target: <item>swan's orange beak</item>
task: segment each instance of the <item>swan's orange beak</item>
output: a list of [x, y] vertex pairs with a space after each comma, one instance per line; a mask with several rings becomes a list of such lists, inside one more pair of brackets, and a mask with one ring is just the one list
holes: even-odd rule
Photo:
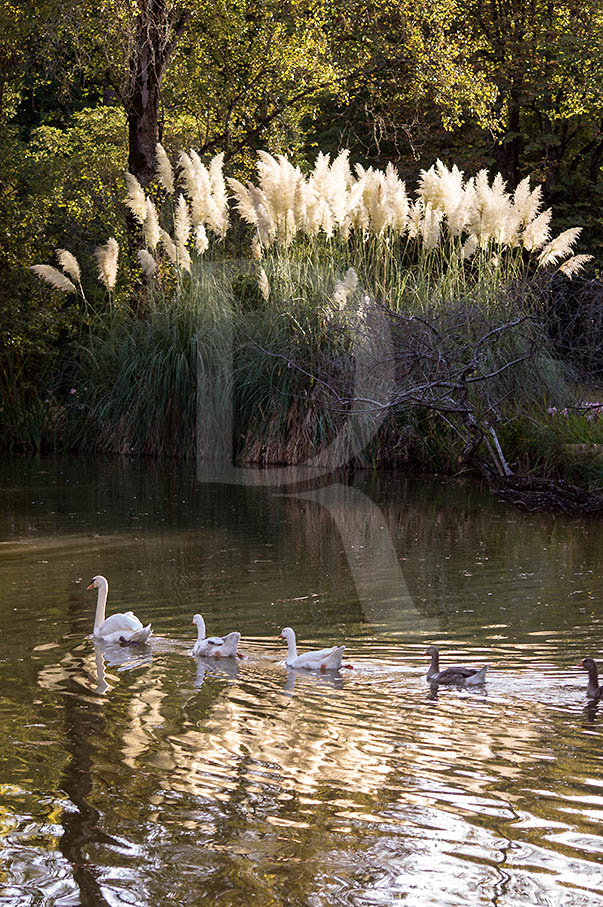
[[86, 590], [90, 590], [94, 588], [94, 584], [92, 581], [86, 588], [88, 589]]
[[577, 666], [582, 668], [583, 667], [584, 667], [583, 661], [581, 661]]

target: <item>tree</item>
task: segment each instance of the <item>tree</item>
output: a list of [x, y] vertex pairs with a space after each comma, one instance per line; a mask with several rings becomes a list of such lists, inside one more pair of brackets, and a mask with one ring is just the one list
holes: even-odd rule
[[515, 186], [527, 170], [536, 170], [545, 184], [545, 193], [550, 197], [561, 180], [585, 165], [588, 180], [593, 184], [597, 181], [603, 154], [603, 8], [598, 0], [564, 0], [552, 3], [547, 0], [470, 0], [465, 4], [467, 25], [475, 65], [481, 68], [487, 80], [496, 90], [495, 110], [500, 123], [495, 132], [494, 152], [501, 171]]
[[139, 0], [138, 5], [139, 10], [135, 20], [133, 39], [129, 56], [129, 78], [122, 96], [122, 101], [127, 114], [129, 147], [128, 168], [143, 184], [149, 183], [155, 172], [155, 151], [159, 138], [159, 124], [162, 84], [171, 58], [191, 16], [191, 11], [178, 4], [172, 4], [167, 0]]

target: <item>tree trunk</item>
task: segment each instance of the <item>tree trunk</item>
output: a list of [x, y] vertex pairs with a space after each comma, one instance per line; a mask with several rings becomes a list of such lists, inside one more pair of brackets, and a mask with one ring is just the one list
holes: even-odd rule
[[191, 15], [188, 9], [171, 8], [166, 0], [139, 0], [139, 13], [136, 23], [135, 39], [130, 59], [130, 78], [128, 94], [125, 105], [128, 118], [129, 145], [128, 168], [142, 185], [147, 185], [153, 177], [155, 170], [156, 145], [159, 140], [159, 124], [162, 81], [171, 57]]
[[128, 169], [144, 187], [152, 180], [155, 170], [156, 147], [159, 137], [160, 85], [155, 79], [148, 77], [152, 71], [151, 67], [144, 69], [141, 65], [141, 70], [134, 84], [128, 114], [128, 128], [129, 144]]

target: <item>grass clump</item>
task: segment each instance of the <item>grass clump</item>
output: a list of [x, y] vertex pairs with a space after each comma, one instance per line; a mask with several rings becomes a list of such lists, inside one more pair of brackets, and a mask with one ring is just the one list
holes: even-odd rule
[[[116, 452], [200, 456], [233, 454], [244, 463], [298, 463], [329, 455], [335, 464], [396, 465], [452, 470], [458, 465], [455, 454], [466, 427], [446, 405], [446, 397], [498, 425], [541, 399], [549, 406], [566, 406], [570, 398], [568, 368], [552, 354], [530, 275], [555, 268], [571, 275], [584, 264], [584, 256], [573, 255], [579, 227], [550, 238], [550, 210], [542, 211], [541, 189], [524, 180], [510, 193], [499, 175], [491, 179], [485, 170], [467, 180], [457, 168], [438, 163], [420, 175], [414, 198], [391, 165], [384, 171], [350, 166], [347, 151], [333, 159], [321, 154], [308, 175], [282, 157], [259, 152], [257, 183], [225, 178], [220, 154], [205, 165], [194, 151], [182, 153], [175, 170], [159, 145], [157, 184], [147, 192], [128, 174], [128, 208], [139, 228], [141, 244], [132, 267], [138, 269], [139, 293], [131, 304], [116, 295], [118, 250], [113, 239], [96, 251], [99, 275], [110, 296], [104, 312], [87, 310], [88, 323], [67, 373], [78, 399], [66, 403], [78, 445]], [[86, 308], [77, 260], [61, 249], [60, 270], [36, 265], [38, 275], [63, 292], [79, 293]], [[427, 379], [440, 396], [418, 394]], [[447, 368], [457, 385], [447, 390], [442, 376]]]

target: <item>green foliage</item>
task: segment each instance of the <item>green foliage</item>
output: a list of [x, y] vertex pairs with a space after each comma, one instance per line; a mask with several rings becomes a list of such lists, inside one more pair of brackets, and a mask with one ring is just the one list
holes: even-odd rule
[[[238, 173], [249, 173], [257, 146], [295, 152], [303, 167], [314, 159], [317, 148], [336, 151], [345, 144], [366, 164], [395, 160], [406, 175], [440, 157], [472, 171], [496, 162], [513, 184], [528, 172], [544, 181], [547, 203], [554, 202], [558, 229], [583, 222], [584, 251], [599, 253], [603, 242], [602, 191], [603, 16], [598, 0], [556, 3], [483, 0], [353, 0], [347, 4], [306, 0], [220, 0], [174, 0], [169, 10], [191, 14], [162, 78], [162, 113], [166, 147], [173, 152], [192, 144], [203, 152], [225, 152]], [[113, 381], [125, 401], [137, 362], [151, 389], [161, 361], [185, 412], [185, 388], [190, 386], [191, 350], [184, 341], [187, 331], [204, 334], [206, 288], [164, 277], [165, 300], [142, 298], [137, 267], [124, 267], [111, 312], [96, 279], [92, 248], [113, 235], [127, 260], [132, 241], [124, 215], [121, 174], [128, 158], [127, 89], [136, 48], [137, 0], [66, 1], [28, 0], [0, 4], [0, 223], [4, 240], [0, 248], [0, 424], [10, 442], [37, 446], [46, 437], [70, 437], [59, 415], [67, 400], [81, 429], [80, 401], [69, 400], [75, 345], [109, 344], [93, 371], [99, 396], [87, 401], [105, 428], [101, 443], [111, 446], [119, 420], [109, 401]], [[478, 270], [480, 303], [493, 314], [511, 273], [492, 268], [489, 248], [470, 267], [442, 268], [437, 254], [413, 259], [401, 245], [343, 248], [319, 241], [304, 251], [324, 270], [318, 282], [298, 257], [298, 288], [276, 262], [267, 266], [275, 297], [265, 306], [252, 275], [242, 275], [235, 290], [242, 331], [265, 343], [292, 340], [292, 312], [303, 330], [296, 340], [308, 352], [325, 342], [324, 299], [351, 265], [373, 294], [401, 311], [461, 298]], [[268, 386], [282, 381], [288, 403], [274, 409], [281, 428], [291, 423], [293, 410], [308, 422], [306, 449], [331, 437], [330, 417], [312, 426], [315, 402], [299, 377], [273, 362]], [[31, 263], [52, 261], [55, 248], [68, 247], [82, 263], [90, 308], [76, 298], [48, 292], [28, 271]], [[261, 423], [259, 407], [272, 406], [262, 381], [268, 373], [246, 346], [249, 371], [237, 388], [241, 438], [250, 439]], [[166, 415], [138, 414], [141, 432], [123, 443], [138, 449], [157, 449], [157, 437], [168, 437], [170, 449], [186, 444]], [[171, 313], [170, 279], [180, 302]], [[232, 251], [245, 234], [230, 237]]]
[[[81, 259], [85, 270], [84, 281], [93, 285], [93, 260], [89, 253], [92, 246], [113, 233], [124, 243], [126, 238], [119, 175], [125, 149], [123, 114], [114, 108], [83, 111], [75, 115], [69, 128], [63, 130], [47, 126], [34, 130], [29, 142], [24, 142], [14, 130], [5, 130], [0, 137], [0, 222], [8, 224], [0, 251], [1, 296], [0, 319], [2, 342], [0, 349], [0, 390], [4, 405], [20, 400], [25, 404], [48, 391], [55, 381], [67, 345], [77, 339], [86, 316], [76, 298], [48, 293], [30, 272], [29, 265], [53, 258], [54, 249], [66, 246]], [[100, 289], [91, 295], [91, 303], [99, 309], [105, 305]]]

